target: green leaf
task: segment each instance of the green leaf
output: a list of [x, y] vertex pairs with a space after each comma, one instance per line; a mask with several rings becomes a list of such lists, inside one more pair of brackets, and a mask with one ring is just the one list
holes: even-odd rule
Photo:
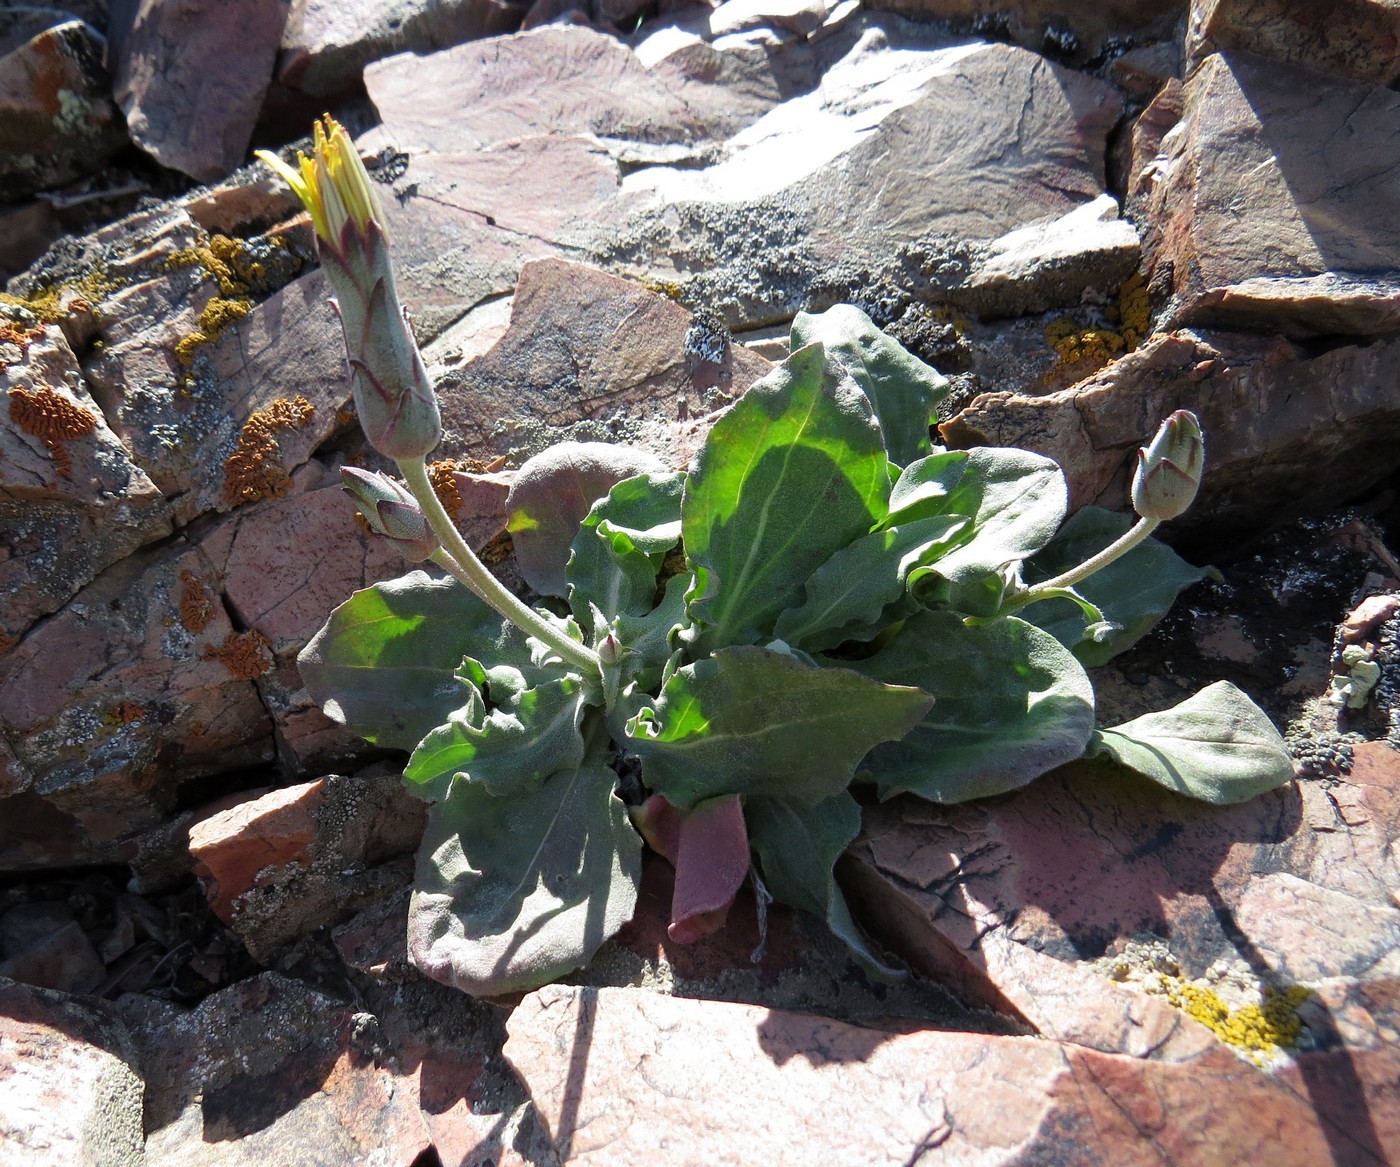
[[526, 582], [542, 595], [567, 596], [565, 570], [580, 524], [593, 506], [619, 481], [645, 472], [666, 473], [667, 469], [655, 456], [641, 450], [598, 442], [559, 442], [527, 460], [517, 472], [506, 500], [507, 530], [511, 533], [518, 566]]
[[1099, 729], [1087, 750], [1090, 756], [1106, 754], [1121, 764], [1180, 794], [1217, 804], [1244, 802], [1263, 792], [1287, 784], [1295, 775], [1286, 744], [1265, 713], [1233, 684], [1219, 680], [1169, 710], [1144, 715], [1116, 727]]
[[654, 689], [660, 682], [662, 669], [672, 654], [671, 635], [681, 626], [685, 616], [685, 596], [691, 582], [690, 575], [677, 575], [668, 580], [660, 605], [643, 616], [620, 616], [615, 623], [616, 633], [623, 647], [621, 682], [624, 686], [633, 681], [647, 689]]
[[[555, 676], [532, 663], [530, 643], [522, 633], [455, 580], [433, 578], [420, 571], [358, 591], [337, 608], [297, 658], [301, 677], [312, 697], [332, 719], [377, 745], [408, 750], [470, 698], [455, 672], [467, 656], [490, 661], [503, 672], [492, 671], [490, 678], [504, 686], [513, 674], [519, 688], [525, 688], [527, 679]], [[493, 690], [491, 700], [503, 699]]]
[[778, 901], [825, 919], [834, 934], [846, 942], [866, 969], [885, 979], [899, 975], [876, 958], [852, 920], [846, 901], [833, 876], [834, 865], [861, 828], [860, 807], [846, 790], [813, 805], [789, 799], [754, 797], [745, 802], [745, 814], [751, 846], [760, 858], [765, 885]]
[[603, 765], [558, 770], [528, 795], [501, 798], [476, 783], [456, 783], [446, 799], [432, 807], [419, 853], [409, 915], [408, 946], [412, 962], [428, 976], [474, 995], [495, 995], [532, 989], [582, 966], [632, 916], [640, 877], [642, 844], [614, 790], [617, 775]]
[[972, 517], [971, 535], [934, 565], [939, 574], [955, 584], [987, 576], [1036, 552], [1052, 538], [1064, 518], [1069, 500], [1064, 474], [1053, 460], [1020, 449], [976, 448], [969, 451], [965, 470], [955, 486], [944, 496], [919, 497], [916, 501], [902, 502], [900, 521], [936, 514], [958, 514]]
[[778, 613], [801, 600], [802, 585], [817, 568], [847, 543], [869, 532], [884, 515], [889, 491], [889, 471], [879, 428], [863, 393], [842, 366], [826, 362], [820, 344], [797, 351], [757, 383], [715, 423], [687, 480], [682, 505], [683, 544], [697, 576], [689, 608], [697, 629], [697, 652], [766, 638]]
[[[1085, 619], [1069, 600], [1051, 600], [1027, 606], [1017, 614], [1049, 632], [1089, 667], [1100, 665], [1131, 646], [1151, 629], [1170, 607], [1182, 589], [1204, 578], [1206, 572], [1187, 563], [1173, 549], [1150, 537], [1128, 553], [1076, 585], [1075, 590], [1102, 612], [1102, 618], [1122, 626], [1120, 630], [1098, 643], [1086, 635]], [[1025, 574], [1028, 585], [1050, 579], [1082, 563], [1126, 532], [1133, 522], [1132, 517], [1089, 505], [1074, 514], [1045, 548], [1026, 563]]]
[[970, 455], [965, 451], [939, 451], [906, 466], [893, 485], [889, 501], [889, 514], [883, 525], [890, 525], [946, 512], [948, 495], [962, 482]]
[[900, 737], [928, 711], [929, 697], [918, 689], [880, 684], [845, 668], [822, 668], [787, 653], [747, 646], [723, 649], [708, 658], [675, 670], [651, 708], [644, 709], [627, 725], [627, 748], [642, 759], [644, 782], [684, 811], [703, 799], [725, 794], [764, 795], [816, 802], [845, 790], [859, 761], [873, 745]]
[[849, 639], [866, 637], [879, 631], [881, 614], [903, 591], [910, 572], [940, 557], [970, 524], [964, 516], [946, 515], [916, 520], [867, 534], [837, 552], [805, 582], [805, 602], [781, 613], [774, 627], [775, 636], [810, 651], [833, 647]]
[[584, 741], [580, 728], [584, 710], [584, 688], [578, 677], [564, 677], [518, 694], [509, 705], [482, 713], [480, 703], [452, 712], [445, 723], [429, 733], [414, 751], [402, 776], [413, 794], [430, 802], [445, 799], [457, 777], [485, 787], [494, 795], [528, 793], [559, 768], [579, 766], [584, 760]]
[[797, 313], [791, 328], [791, 346], [794, 351], [817, 341], [823, 344], [828, 355], [847, 367], [870, 401], [881, 426], [889, 459], [901, 467], [930, 452], [930, 425], [937, 405], [949, 392], [948, 380], [881, 331], [862, 310], [848, 304], [839, 304], [820, 314]]
[[680, 473], [640, 475], [617, 483], [586, 515], [574, 540], [566, 574], [571, 607], [580, 622], [591, 629], [589, 604], [597, 606], [610, 624], [620, 615], [643, 616], [651, 609], [656, 590], [656, 577], [664, 555], [680, 542], [680, 501], [685, 475]]
[[890, 684], [919, 686], [935, 698], [931, 712], [902, 739], [875, 747], [861, 768], [861, 775], [879, 782], [881, 798], [907, 790], [935, 802], [959, 802], [1019, 788], [1046, 771], [1081, 756], [1094, 727], [1092, 686], [1080, 663], [1052, 637], [1024, 621], [1008, 617], [971, 627], [950, 612], [923, 611], [908, 619], [899, 636], [869, 659], [843, 663], [873, 678]]

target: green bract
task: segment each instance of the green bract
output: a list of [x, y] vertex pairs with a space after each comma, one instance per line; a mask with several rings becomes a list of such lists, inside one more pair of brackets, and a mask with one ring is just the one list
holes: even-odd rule
[[[354, 594], [300, 656], [305, 685], [331, 716], [378, 744], [412, 750], [404, 780], [431, 805], [411, 911], [409, 953], [425, 972], [476, 994], [528, 989], [580, 965], [631, 916], [640, 876], [640, 831], [674, 862], [689, 905], [680, 936], [720, 925], [737, 877], [731, 856], [753, 854], [753, 874], [778, 901], [819, 914], [873, 971], [879, 971], [833, 879], [833, 865], [860, 828], [853, 783], [948, 803], [1008, 792], [1087, 752], [1197, 799], [1234, 802], [1290, 780], [1292, 767], [1278, 733], [1240, 691], [1220, 683], [1173, 709], [1109, 729], [1096, 726], [1088, 665], [1098, 665], [1139, 638], [1200, 573], [1148, 536], [1158, 517], [1130, 520], [1089, 507], [1066, 522], [1068, 490], [1058, 465], [1032, 452], [1003, 449], [945, 450], [930, 442], [930, 422], [944, 382], [849, 306], [795, 321], [792, 354], [717, 420], [688, 472], [660, 471], [633, 456], [580, 445], [544, 454], [523, 468], [511, 512], [543, 600], [522, 632], [457, 581], [417, 572]], [[706, 896], [710, 857], [728, 855], [723, 894]], [[434, 560], [462, 579], [461, 554], [446, 537]]]

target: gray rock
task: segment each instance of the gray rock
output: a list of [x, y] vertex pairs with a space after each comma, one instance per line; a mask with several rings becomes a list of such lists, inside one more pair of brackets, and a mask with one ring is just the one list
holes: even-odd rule
[[1388, 89], [1332, 77], [1246, 53], [1211, 55], [1185, 83], [1183, 120], [1166, 135], [1147, 190], [1145, 260], [1155, 298], [1165, 301], [1167, 326], [1189, 324], [1280, 331], [1296, 336], [1382, 333], [1400, 327], [1400, 183], [1395, 182], [1400, 153], [1391, 130], [1400, 111], [1400, 96]]
[[129, 22], [112, 32], [119, 49], [114, 67], [114, 90], [133, 141], [162, 164], [205, 182], [221, 179], [243, 162], [258, 113], [269, 84], [290, 0], [176, 0], [142, 0], [131, 6]]
[[0, 979], [0, 1079], [6, 1083], [0, 1109], [0, 1161], [8, 1167], [146, 1167], [143, 1151], [143, 1083], [135, 1069], [135, 1043], [114, 1010], [104, 1002], [81, 999]]
[[0, 202], [9, 202], [99, 169], [127, 140], [110, 92], [103, 60], [106, 42], [94, 28], [66, 12], [51, 8], [22, 6], [0, 13]]

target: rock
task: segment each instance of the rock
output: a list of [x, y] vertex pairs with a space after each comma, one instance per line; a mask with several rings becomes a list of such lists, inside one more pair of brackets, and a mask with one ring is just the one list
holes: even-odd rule
[[361, 83], [364, 65], [400, 52], [426, 54], [479, 38], [510, 32], [519, 25], [526, 6], [506, 0], [454, 0], [450, 3], [432, 3], [427, 0], [402, 0], [390, 7], [367, 0], [352, 4], [334, 3], [329, 0], [292, 0], [275, 68], [278, 81], [310, 97], [335, 98], [353, 92]]
[[236, 630], [219, 600], [221, 581], [206, 556], [180, 542], [159, 550], [138, 553], [111, 567], [0, 660], [0, 722], [11, 759], [0, 777], [6, 821], [34, 824], [35, 830], [10, 832], [0, 853], [0, 868], [121, 861], [135, 857], [135, 836], [158, 825], [173, 808], [181, 783], [193, 777], [272, 760], [271, 723], [251, 681], [273, 663], [264, 638], [254, 629]]
[[0, 977], [44, 988], [73, 993], [90, 993], [106, 980], [106, 968], [78, 923], [69, 915], [67, 920], [55, 921], [54, 926], [32, 935], [22, 942], [15, 940], [12, 918], [25, 908], [39, 905], [23, 905], [8, 912], [0, 923], [0, 927], [6, 932], [4, 948], [6, 958], [0, 961]]
[[1028, 49], [1079, 65], [1120, 44], [1154, 40], [1170, 34], [1189, 6], [1184, 0], [1156, 4], [1150, 0], [1118, 0], [1089, 6], [1071, 5], [1040, 0], [880, 0], [876, 6], [921, 21], [949, 21], [959, 28], [1011, 41]]
[[1322, 1162], [1338, 1144], [1360, 1151], [1336, 1161], [1382, 1163], [1337, 1120], [1365, 1116], [1375, 1148], [1393, 1150], [1400, 1129], [1383, 1072], [1398, 1061], [1391, 1049], [1373, 1059], [1364, 1086], [1347, 1094], [1345, 1107], [1260, 1073], [1220, 1050], [1180, 1065], [1113, 1056], [1045, 1040], [933, 1031], [895, 1034], [814, 1016], [714, 1002], [668, 998], [637, 989], [595, 990], [550, 986], [526, 997], [507, 1022], [506, 1056], [524, 1079], [564, 1164], [654, 1164], [659, 1153], [675, 1163], [906, 1164], [922, 1159], [952, 1164], [1007, 1165], [1018, 1163], [1117, 1164], [1167, 1156], [1172, 1162], [1202, 1164], [1248, 1161], [1262, 1129], [1281, 1133], [1270, 1154], [1292, 1167]]
[[99, 169], [126, 141], [120, 117], [111, 99], [103, 59], [106, 41], [94, 28], [64, 11], [35, 7], [17, 7], [0, 14], [0, 202], [10, 202]]
[[1180, 43], [1175, 41], [1164, 41], [1131, 49], [1112, 60], [1108, 68], [1108, 75], [1129, 97], [1137, 101], [1148, 102], [1159, 92], [1164, 85], [1179, 79], [1182, 73], [1182, 51]]
[[[943, 808], [905, 798], [869, 810], [847, 874], [873, 928], [927, 972], [1004, 997], [1048, 1036], [1069, 1037], [1064, 1024], [1101, 1028], [1107, 1010], [1175, 1006], [1180, 1023], [1195, 1033], [1201, 1020], [1223, 1040], [1262, 1055], [1324, 1041], [1326, 1034], [1303, 1034], [1295, 1012], [1317, 986], [1339, 976], [1385, 984], [1400, 966], [1400, 913], [1389, 894], [1398, 873], [1390, 845], [1400, 830], [1400, 755], [1381, 743], [1357, 745], [1354, 768], [1329, 791], [1310, 781], [1231, 807], [1211, 807], [1084, 762], [1064, 768], [1006, 799]], [[1074, 1036], [1094, 1048], [1177, 1061], [1200, 1051], [1152, 1042], [1135, 1048]], [[1253, 1022], [1245, 1011], [1261, 992], [1278, 995], [1277, 1011]], [[1078, 998], [1063, 991], [1073, 980], [1083, 984]]]
[[1389, 341], [1334, 347], [1317, 355], [1282, 338], [1185, 330], [1160, 335], [1067, 390], [1034, 398], [998, 392], [980, 396], [940, 430], [950, 446], [1003, 445], [1026, 447], [1056, 459], [1069, 475], [1072, 508], [1089, 503], [1125, 510], [1134, 449], [1151, 438], [1158, 420], [1177, 408], [1193, 409], [1199, 416], [1208, 441], [1207, 468], [1196, 504], [1173, 527], [1240, 533], [1257, 531], [1261, 518], [1271, 525], [1348, 502], [1386, 479], [1393, 469], [1393, 451], [1400, 429], [1392, 388], [1400, 371], [1400, 343]]
[[189, 830], [189, 849], [213, 911], [239, 934], [255, 959], [265, 960], [274, 949], [309, 931], [338, 923], [350, 912], [405, 886], [410, 878], [410, 864], [383, 862], [415, 850], [424, 827], [424, 807], [403, 790], [398, 770], [377, 767], [353, 776], [331, 775], [309, 783], [259, 794], [193, 823]]
[[114, 69], [114, 90], [133, 141], [162, 164], [204, 183], [222, 178], [244, 161], [253, 129], [270, 80], [289, 7], [289, 0], [240, 0], [235, 4], [218, 0], [142, 0], [130, 6], [127, 22], [112, 32], [119, 49]]
[[681, 306], [638, 285], [581, 265], [557, 260], [537, 260], [521, 269], [507, 332], [487, 352], [447, 373], [438, 384], [445, 428], [451, 435], [443, 450], [460, 457], [508, 452], [515, 458], [565, 439], [623, 442], [642, 446], [672, 465], [685, 465], [703, 437], [705, 415], [741, 392], [768, 368], [768, 362], [730, 345], [723, 329], [710, 333]]
[[55, 218], [52, 207], [47, 201], [37, 199], [7, 207], [0, 207], [0, 285], [33, 263], [62, 232]]
[[1378, 85], [1391, 86], [1400, 76], [1400, 9], [1386, 0], [1350, 0], [1329, 4], [1324, 15], [1305, 0], [1193, 0], [1186, 41], [1187, 72], [1212, 53], [1242, 50], [1312, 69]]
[[112, 1009], [104, 1003], [22, 985], [0, 978], [0, 1079], [5, 1085], [0, 1107], [0, 1161], [8, 1167], [71, 1167], [76, 1164], [120, 1165], [143, 1164], [143, 1082], [133, 1068], [135, 1057], [132, 1039]]
[[[789, 99], [733, 138], [713, 166], [651, 166], [629, 173], [602, 215], [603, 229], [582, 235], [600, 264], [678, 286], [688, 301], [721, 309], [731, 327], [750, 328], [787, 319], [796, 308], [854, 299], [881, 321], [893, 319], [919, 295], [933, 300], [969, 281], [982, 256], [981, 246], [1018, 229], [1050, 222], [1095, 199], [1103, 192], [1105, 141], [1122, 103], [1108, 86], [1014, 48], [977, 42], [931, 47], [870, 27], [850, 50], [826, 70], [816, 91]], [[1027, 296], [1033, 302], [1054, 281], [1049, 279]], [[1072, 280], [1074, 302], [1086, 281]], [[1095, 273], [1100, 281], [1112, 283], [1113, 273]]]
[[122, 1013], [132, 1031], [147, 1084], [146, 1167], [251, 1167], [292, 1162], [310, 1167], [409, 1167], [431, 1144], [414, 1089], [391, 1065], [377, 1040], [378, 1022], [372, 1014], [356, 1013], [328, 997], [277, 973], [266, 973], [221, 990], [187, 1013], [149, 997], [127, 996], [121, 1003]]
[[91, 396], [73, 349], [57, 325], [42, 323], [32, 310], [0, 303], [0, 314], [10, 307], [13, 317], [0, 320], [0, 384], [7, 406], [0, 416], [0, 527], [11, 550], [0, 565], [0, 595], [4, 596], [4, 616], [0, 620], [0, 642], [11, 647], [38, 617], [52, 613], [95, 576], [144, 543], [170, 533], [169, 509], [154, 484], [126, 450]]
[[1127, 138], [1127, 156], [1123, 166], [1121, 188], [1126, 189], [1130, 203], [1134, 203], [1141, 194], [1150, 187], [1155, 178], [1154, 168], [1166, 134], [1180, 121], [1183, 111], [1183, 84], [1173, 77], [1160, 89], [1135, 121]]
[[1393, 177], [1400, 164], [1400, 150], [1387, 135], [1400, 111], [1400, 95], [1384, 88], [1332, 77], [1246, 53], [1213, 54], [1197, 68], [1183, 88], [1183, 119], [1165, 138], [1147, 190], [1146, 272], [1168, 328], [1184, 324], [1280, 331], [1295, 336], [1384, 333], [1400, 327], [1400, 232], [1400, 198]]

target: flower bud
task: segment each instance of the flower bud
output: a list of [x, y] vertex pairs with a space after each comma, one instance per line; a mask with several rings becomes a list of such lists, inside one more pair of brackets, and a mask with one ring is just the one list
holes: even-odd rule
[[367, 171], [344, 128], [327, 116], [315, 125], [313, 156], [299, 155], [296, 170], [265, 150], [257, 155], [287, 181], [311, 214], [323, 267], [335, 297], [349, 359], [356, 410], [366, 436], [377, 451], [394, 459], [423, 458], [438, 444], [442, 434], [437, 400], [395, 286], [383, 214]]
[[1195, 499], [1203, 471], [1204, 457], [1204, 442], [1198, 419], [1189, 411], [1177, 410], [1164, 421], [1150, 444], [1138, 451], [1138, 464], [1132, 484], [1132, 500], [1135, 511], [1144, 518], [1162, 521], [1173, 519], [1184, 513]]
[[388, 539], [411, 563], [428, 559], [438, 548], [439, 544], [417, 502], [402, 484], [381, 472], [372, 473], [349, 466], [341, 468], [342, 485], [361, 508], [361, 513], [371, 530]]

